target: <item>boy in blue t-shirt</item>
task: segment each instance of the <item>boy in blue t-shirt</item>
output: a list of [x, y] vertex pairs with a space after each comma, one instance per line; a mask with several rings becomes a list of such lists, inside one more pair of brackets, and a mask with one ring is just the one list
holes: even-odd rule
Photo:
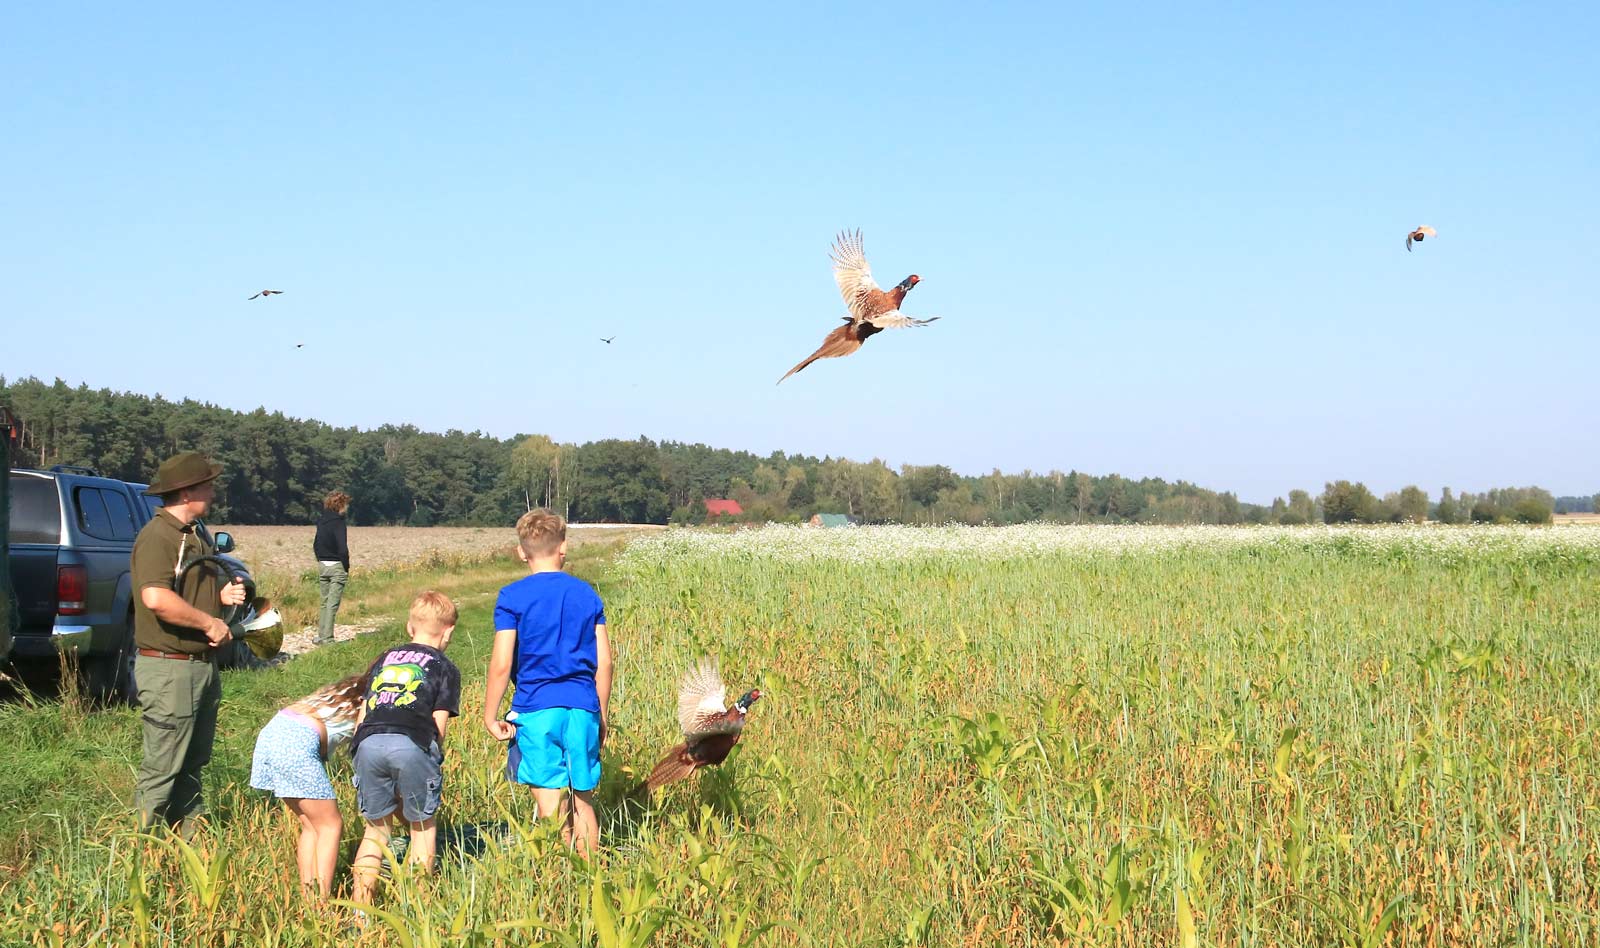
[[[496, 632], [487, 675], [484, 725], [497, 740], [510, 740], [507, 778], [532, 787], [539, 815], [571, 818], [563, 836], [586, 854], [598, 849], [598, 825], [593, 806], [593, 793], [601, 774], [599, 751], [604, 741], [613, 668], [603, 603], [591, 585], [562, 571], [567, 549], [565, 520], [546, 509], [535, 509], [517, 521], [518, 555], [529, 567], [529, 575], [504, 587], [499, 593], [494, 616]], [[513, 681], [510, 712], [499, 718], [502, 700]], [[562, 808], [563, 790], [570, 791], [565, 812]]]

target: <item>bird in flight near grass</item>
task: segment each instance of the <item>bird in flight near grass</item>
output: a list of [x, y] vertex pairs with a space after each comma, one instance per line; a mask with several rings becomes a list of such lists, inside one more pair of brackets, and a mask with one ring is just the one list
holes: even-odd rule
[[1437, 237], [1437, 232], [1433, 227], [1424, 225], [1419, 227], [1407, 234], [1406, 241], [1406, 248], [1410, 253], [1413, 241], [1421, 243], [1426, 237]]
[[703, 658], [681, 679], [678, 700], [678, 721], [684, 740], [672, 748], [654, 767], [648, 777], [631, 792], [648, 794], [662, 786], [682, 780], [699, 769], [721, 764], [741, 738], [749, 708], [763, 696], [759, 689], [748, 690], [730, 706], [726, 706], [727, 692], [714, 659]]
[[260, 297], [268, 297], [272, 295], [278, 295], [283, 293], [282, 290], [263, 290], [248, 298], [248, 300], [253, 300]]
[[779, 379], [779, 383], [819, 359], [847, 356], [859, 350], [867, 338], [885, 329], [927, 325], [941, 317], [915, 319], [900, 312], [899, 307], [909, 290], [920, 282], [920, 277], [912, 273], [889, 291], [882, 290], [875, 281], [865, 257], [861, 231], [839, 233], [830, 254], [835, 280], [850, 312], [844, 319], [845, 324], [832, 330], [818, 349]]

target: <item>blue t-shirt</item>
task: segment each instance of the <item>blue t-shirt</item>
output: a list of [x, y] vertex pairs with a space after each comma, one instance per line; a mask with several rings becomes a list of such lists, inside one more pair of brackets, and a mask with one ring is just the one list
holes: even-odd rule
[[515, 630], [517, 646], [511, 676], [514, 687], [511, 709], [519, 714], [551, 708], [571, 708], [599, 713], [600, 709], [594, 674], [597, 666], [596, 626], [606, 623], [603, 603], [593, 588], [584, 581], [561, 572], [532, 573], [500, 590], [494, 615], [496, 632]]

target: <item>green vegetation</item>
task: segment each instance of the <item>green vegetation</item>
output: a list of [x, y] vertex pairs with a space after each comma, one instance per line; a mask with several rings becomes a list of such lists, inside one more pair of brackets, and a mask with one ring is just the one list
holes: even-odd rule
[[[607, 598], [620, 669], [600, 796], [606, 852], [596, 866], [573, 861], [530, 817], [530, 800], [501, 778], [502, 751], [477, 726], [494, 576], [478, 577], [450, 651], [466, 672], [465, 714], [450, 739], [442, 869], [434, 879], [399, 873], [373, 920], [375, 944], [701, 945], [1592, 944], [1600, 937], [1600, 849], [1590, 828], [1600, 799], [1594, 696], [1599, 679], [1600, 531], [1585, 528], [1272, 530], [1023, 527], [1006, 529], [672, 532], [634, 544], [615, 566], [588, 565]], [[126, 802], [113, 799], [90, 821], [63, 807], [59, 835], [0, 884], [0, 916], [35, 944], [344, 944], [349, 909], [306, 903], [294, 890], [292, 840], [282, 809], [243, 789], [254, 732], [279, 702], [350, 669], [398, 634], [392, 629], [293, 663], [274, 679], [229, 675], [221, 746], [210, 771], [218, 825], [192, 856], [128, 835]], [[719, 655], [730, 690], [765, 690], [729, 763], [639, 806], [624, 793], [673, 741], [676, 676], [699, 654]], [[134, 729], [114, 713], [109, 730], [95, 714], [79, 730], [86, 747], [132, 761]], [[334, 765], [346, 814], [354, 813], [345, 760]]]
[[[356, 524], [507, 525], [531, 505], [549, 506], [580, 522], [703, 523], [707, 497], [738, 500], [748, 522], [798, 522], [818, 512], [846, 513], [872, 523], [1141, 523], [1286, 524], [1419, 521], [1431, 515], [1428, 494], [1414, 485], [1379, 498], [1361, 483], [1330, 482], [1320, 498], [1298, 489], [1264, 507], [1182, 481], [1055, 471], [963, 476], [942, 465], [903, 465], [897, 472], [878, 458], [865, 462], [773, 452], [770, 456], [645, 438], [562, 444], [538, 434], [499, 439], [477, 432], [428, 433], [406, 424], [362, 431], [257, 410], [246, 414], [188, 400], [181, 402], [25, 379], [8, 384], [0, 377], [0, 404], [11, 404], [24, 421], [21, 464], [81, 464], [126, 480], [145, 481], [164, 457], [180, 449], [203, 450], [225, 465], [215, 520], [237, 524], [310, 523], [326, 491], [342, 488], [357, 497], [351, 516]], [[1503, 488], [1453, 499], [1448, 489], [1432, 514], [1444, 523], [1528, 521], [1535, 511], [1514, 509], [1529, 497], [1555, 509], [1554, 497], [1540, 488]]]

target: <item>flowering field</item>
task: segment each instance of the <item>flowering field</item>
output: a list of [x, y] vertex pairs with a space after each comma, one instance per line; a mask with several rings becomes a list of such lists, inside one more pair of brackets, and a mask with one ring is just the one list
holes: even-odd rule
[[[1033, 527], [667, 532], [633, 542], [602, 578], [619, 670], [600, 796], [605, 854], [596, 866], [569, 859], [499, 772], [504, 754], [479, 728], [489, 606], [469, 600], [451, 652], [464, 671], [463, 716], [450, 736], [440, 876], [400, 879], [382, 895], [371, 944], [646, 945], [1588, 945], [1600, 942], [1600, 754], [1596, 754], [1600, 671], [1600, 528], [1177, 529]], [[307, 905], [290, 889], [293, 849], [281, 812], [237, 785], [248, 770], [248, 739], [271, 708], [234, 710], [213, 774], [224, 819], [190, 862], [105, 835], [14, 881], [9, 904], [28, 930], [59, 916], [73, 940], [101, 931], [109, 944], [340, 944], [349, 909]], [[719, 655], [731, 692], [762, 688], [743, 741], [726, 764], [640, 804], [626, 792], [673, 742], [676, 676], [699, 654]], [[333, 764], [346, 813], [354, 814], [345, 760]], [[346, 662], [339, 647], [298, 661]]]

